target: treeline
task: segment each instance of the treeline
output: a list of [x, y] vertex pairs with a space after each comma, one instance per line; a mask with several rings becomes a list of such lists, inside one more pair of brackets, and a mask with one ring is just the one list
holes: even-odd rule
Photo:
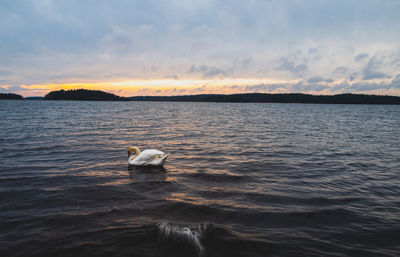
[[47, 94], [44, 99], [47, 100], [75, 100], [96, 101], [125, 101], [129, 100], [127, 98], [118, 96], [114, 94], [98, 90], [97, 90], [75, 89], [77, 90], [65, 90], [53, 91]]
[[[187, 102], [244, 102], [267, 103], [305, 103], [328, 104], [385, 104], [400, 105], [400, 97], [394, 96], [364, 95], [362, 94], [349, 94], [327, 95], [314, 95], [294, 93], [284, 94], [249, 93], [241, 94], [229, 94], [231, 95], [217, 94], [189, 95], [179, 96], [144, 96], [124, 97], [98, 90], [75, 89], [77, 90], [65, 90], [53, 91], [47, 94], [44, 98], [46, 100], [75, 100], [98, 101], [164, 101]], [[0, 94], [0, 99], [23, 99], [22, 96], [14, 94], [4, 94]]]
[[400, 97], [392, 96], [365, 95], [361, 94], [349, 94], [327, 95], [320, 95], [298, 94], [293, 93], [289, 94], [275, 94], [253, 93], [248, 93], [244, 94], [232, 94], [230, 95], [216, 94], [173, 96], [143, 96], [129, 97], [128, 99], [132, 101], [175, 101], [182, 102], [186, 101], [199, 102], [245, 102], [268, 103], [307, 103], [330, 104], [393, 104], [397, 105], [400, 104]]
[[0, 99], [22, 99], [24, 98], [20, 95], [11, 93], [0, 93]]

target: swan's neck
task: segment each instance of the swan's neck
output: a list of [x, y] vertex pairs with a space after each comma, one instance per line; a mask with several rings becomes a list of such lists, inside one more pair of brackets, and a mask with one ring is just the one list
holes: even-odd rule
[[141, 155], [140, 154], [140, 152], [139, 148], [135, 147], [134, 149], [136, 157], [137, 156]]

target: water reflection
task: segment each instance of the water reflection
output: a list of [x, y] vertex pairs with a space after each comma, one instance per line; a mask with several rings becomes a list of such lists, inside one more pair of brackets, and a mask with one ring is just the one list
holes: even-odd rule
[[159, 181], [167, 181], [167, 170], [163, 167], [142, 167], [129, 165], [128, 167], [129, 175], [129, 179], [133, 182], [140, 182]]
[[167, 170], [163, 167], [153, 166], [140, 166], [128, 165], [128, 170], [131, 174], [132, 172], [141, 173], [154, 173], [165, 172], [166, 174]]

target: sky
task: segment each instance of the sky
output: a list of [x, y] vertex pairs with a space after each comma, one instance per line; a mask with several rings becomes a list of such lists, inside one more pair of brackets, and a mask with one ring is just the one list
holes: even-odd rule
[[261, 0], [255, 1], [167, 0], [141, 1], [127, 0], [0, 0], [0, 93], [10, 92], [28, 96], [42, 96], [52, 90], [81, 88], [102, 90], [124, 96], [147, 95], [176, 95], [214, 93], [242, 93], [246, 92], [331, 94], [350, 93], [400, 95], [400, 0]]

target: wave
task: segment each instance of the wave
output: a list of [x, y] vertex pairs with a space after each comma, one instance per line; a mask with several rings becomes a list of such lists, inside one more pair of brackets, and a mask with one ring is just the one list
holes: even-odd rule
[[194, 246], [199, 254], [201, 256], [204, 252], [204, 247], [202, 244], [202, 240], [207, 232], [210, 228], [211, 224], [183, 225], [179, 224], [165, 223], [161, 223], [158, 225], [159, 231], [159, 239], [163, 242], [168, 241], [166, 242], [171, 242], [179, 244], [189, 244]]

